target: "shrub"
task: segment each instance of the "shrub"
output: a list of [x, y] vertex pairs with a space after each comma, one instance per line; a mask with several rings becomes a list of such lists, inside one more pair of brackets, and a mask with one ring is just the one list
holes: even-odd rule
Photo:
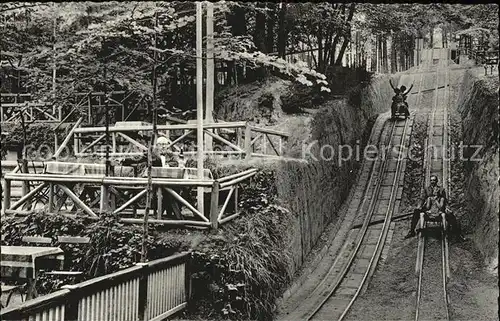
[[[62, 215], [39, 212], [22, 218], [10, 217], [2, 218], [1, 229], [6, 245], [20, 245], [22, 237], [38, 235], [53, 238], [53, 246], [57, 246], [57, 236], [63, 235], [78, 236], [90, 236], [90, 244], [86, 246], [64, 246], [67, 270], [84, 271], [86, 278], [90, 278], [112, 273], [131, 266], [140, 261], [142, 248], [142, 226], [134, 225], [128, 225], [118, 222], [117, 217], [112, 215], [104, 215], [97, 221], [91, 221], [81, 218], [69, 218]], [[189, 242], [184, 239], [174, 240], [174, 235], [170, 238], [161, 237], [154, 227], [150, 226], [149, 235], [146, 241], [148, 251], [147, 259], [151, 260], [171, 255], [175, 253], [189, 248]], [[37, 284], [39, 294], [45, 294], [63, 285], [74, 281], [74, 279], [55, 279], [49, 276], [43, 276]]]
[[217, 313], [221, 318], [234, 319], [270, 319], [274, 311], [276, 299], [280, 297], [291, 278], [289, 271], [290, 258], [286, 249], [288, 230], [291, 214], [277, 203], [274, 170], [266, 169], [257, 174], [242, 190], [239, 205], [243, 213], [239, 218], [222, 227], [216, 235], [205, 233], [203, 241], [193, 249], [192, 271], [194, 296], [193, 300], [200, 303], [193, 312], [204, 314]]

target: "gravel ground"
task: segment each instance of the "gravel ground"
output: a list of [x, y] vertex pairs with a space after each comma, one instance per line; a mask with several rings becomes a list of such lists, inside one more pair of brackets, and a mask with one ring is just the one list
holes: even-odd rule
[[[417, 280], [415, 273], [415, 264], [418, 238], [404, 239], [409, 227], [409, 220], [397, 222], [388, 258], [383, 267], [377, 270], [366, 292], [354, 304], [345, 320], [414, 320]], [[498, 282], [496, 276], [487, 272], [479, 251], [470, 239], [463, 242], [450, 242], [450, 275], [448, 286], [449, 310], [451, 320], [498, 320]], [[422, 182], [422, 163], [424, 139], [427, 133], [427, 117], [425, 113], [429, 111], [430, 95], [424, 94], [415, 120], [410, 151], [413, 155], [413, 160], [408, 160], [406, 170], [401, 212], [407, 211], [419, 201], [415, 196], [419, 192]], [[431, 269], [435, 267], [435, 273], [428, 274], [425, 282], [429, 284], [424, 287], [422, 299], [439, 301], [441, 297], [428, 297], [425, 292], [431, 290], [439, 292], [441, 282], [441, 257], [439, 240], [431, 239], [427, 247], [424, 268]], [[459, 219], [469, 209], [468, 205], [461, 201], [466, 180], [463, 174], [463, 165], [457, 160], [451, 163], [451, 206]], [[455, 110], [450, 110], [450, 119], [452, 144], [457, 142], [461, 136], [460, 117]], [[463, 72], [454, 71], [449, 75], [452, 83], [450, 95], [451, 102], [450, 106], [455, 106]], [[431, 310], [422, 315], [421, 320], [440, 320], [443, 316], [439, 312]], [[424, 77], [424, 86], [428, 87], [432, 81], [432, 75]], [[466, 227], [468, 222], [462, 222]]]

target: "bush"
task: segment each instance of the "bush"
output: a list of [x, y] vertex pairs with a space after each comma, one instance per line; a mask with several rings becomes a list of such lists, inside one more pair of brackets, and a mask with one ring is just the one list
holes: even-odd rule
[[[26, 146], [32, 145], [35, 149], [41, 146], [47, 146], [54, 147], [54, 137], [53, 124], [46, 124], [40, 123], [38, 124], [26, 124]], [[8, 149], [17, 149], [22, 150], [23, 132], [21, 124], [4, 124], [1, 131], [9, 133], [6, 135], [2, 135], [1, 140], [1, 151], [2, 159], [4, 159]], [[39, 160], [47, 160], [50, 155], [37, 155], [33, 154], [27, 156], [28, 159]], [[64, 140], [66, 134], [62, 131], [57, 131], [58, 139], [60, 143]], [[68, 148], [72, 148], [72, 144], [68, 144]], [[40, 152], [44, 152], [46, 150], [40, 150]], [[53, 154], [56, 150], [51, 150]]]
[[[20, 245], [23, 236], [41, 236], [53, 238], [53, 246], [57, 246], [57, 236], [65, 235], [76, 236], [90, 236], [90, 244], [86, 246], [64, 246], [65, 254], [66, 269], [76, 271], [84, 271], [86, 278], [90, 278], [112, 273], [131, 266], [140, 261], [142, 248], [142, 226], [134, 225], [126, 225], [117, 221], [117, 216], [104, 215], [97, 221], [79, 218], [69, 218], [62, 215], [39, 212], [20, 218], [10, 217], [2, 219], [1, 231], [7, 245]], [[150, 260], [165, 257], [189, 248], [188, 240], [177, 240], [161, 237], [154, 227], [150, 227], [146, 243], [148, 251], [146, 259]], [[63, 285], [74, 281], [74, 279], [57, 280], [49, 276], [43, 276], [37, 284], [39, 293], [45, 294]]]
[[[213, 317], [214, 313], [224, 319], [270, 319], [275, 309], [276, 299], [281, 296], [291, 277], [289, 272], [290, 258], [286, 249], [289, 222], [292, 218], [289, 212], [278, 205], [274, 170], [266, 169], [261, 171], [247, 184], [241, 190], [241, 198], [239, 206], [243, 213], [239, 218], [226, 225], [222, 226], [216, 235], [205, 233], [203, 240], [193, 249], [192, 273], [193, 281], [193, 300], [199, 303], [192, 312]], [[237, 167], [226, 168], [229, 174]]]

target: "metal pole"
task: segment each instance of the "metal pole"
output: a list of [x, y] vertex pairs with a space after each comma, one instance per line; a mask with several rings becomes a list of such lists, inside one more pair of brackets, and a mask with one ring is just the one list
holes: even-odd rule
[[[54, 16], [53, 27], [53, 64], [52, 85], [52, 95], [54, 99], [56, 95], [56, 32], [57, 18], [55, 10], [55, 3], [53, 3]], [[55, 113], [55, 106], [53, 103], [53, 113]], [[58, 120], [61, 121], [61, 119]]]
[[[206, 3], [207, 9], [206, 25], [207, 33], [207, 39], [206, 70], [207, 74], [206, 79], [206, 107], [205, 120], [208, 124], [214, 121], [213, 116], [214, 92], [214, 59], [213, 29], [213, 3], [208, 2]], [[205, 139], [205, 148], [207, 151], [211, 151], [213, 147], [212, 144], [213, 141], [211, 136], [207, 135]]]
[[[203, 148], [204, 150], [203, 141], [203, 82], [202, 39], [202, 2], [196, 2], [196, 70], [197, 104], [197, 167], [198, 179], [203, 179]], [[197, 187], [197, 195], [198, 211], [204, 215], [203, 192], [203, 187]]]

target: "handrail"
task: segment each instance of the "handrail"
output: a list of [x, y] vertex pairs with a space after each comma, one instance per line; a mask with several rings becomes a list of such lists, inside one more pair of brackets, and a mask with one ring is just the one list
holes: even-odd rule
[[[70, 182], [87, 183], [108, 184], [129, 185], [146, 184], [148, 180], [147, 178], [113, 176], [97, 175], [71, 175], [43, 174], [36, 174], [36, 177], [31, 173], [6, 173], [4, 178], [17, 181], [33, 181], [56, 182]], [[214, 180], [209, 179], [197, 180], [191, 179], [187, 180], [182, 178], [176, 179], [172, 179], [153, 177], [152, 180], [154, 185], [195, 186], [210, 187], [213, 183]]]
[[[230, 123], [208, 123], [203, 125], [203, 129], [226, 128], [232, 128], [245, 127], [247, 122], [232, 122]], [[153, 129], [152, 125], [142, 125], [140, 126], [120, 127], [112, 126], [108, 127], [110, 132], [131, 131], [150, 131]], [[157, 128], [159, 130], [168, 130], [197, 129], [197, 124], [179, 124], [177, 125], [158, 125]], [[105, 131], [105, 127], [84, 127], [76, 130], [76, 133], [81, 133], [98, 132]]]
[[256, 132], [260, 132], [263, 133], [276, 135], [284, 137], [288, 137], [290, 136], [288, 133], [282, 132], [279, 131], [266, 128], [261, 128], [253, 126], [250, 126], [251, 129]]
[[218, 179], [219, 182], [222, 183], [233, 179], [238, 178], [241, 176], [243, 176], [253, 172], [255, 172], [258, 170], [254, 168], [255, 169], [249, 169], [245, 171], [238, 173], [232, 174]]

